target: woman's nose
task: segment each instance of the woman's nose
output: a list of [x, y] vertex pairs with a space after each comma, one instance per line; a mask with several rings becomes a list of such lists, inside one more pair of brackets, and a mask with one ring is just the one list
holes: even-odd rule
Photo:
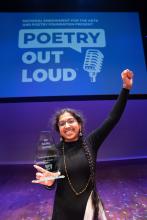
[[65, 127], [70, 127], [70, 124], [67, 122], [65, 122]]

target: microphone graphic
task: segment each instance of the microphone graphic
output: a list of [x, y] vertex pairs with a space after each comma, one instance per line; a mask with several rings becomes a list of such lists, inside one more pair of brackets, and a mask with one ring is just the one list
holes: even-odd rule
[[83, 68], [83, 69], [89, 73], [89, 76], [91, 80], [91, 82], [96, 82], [96, 79], [97, 73], [101, 71], [103, 61], [104, 57], [104, 56], [100, 50], [92, 49], [88, 49], [86, 52]]

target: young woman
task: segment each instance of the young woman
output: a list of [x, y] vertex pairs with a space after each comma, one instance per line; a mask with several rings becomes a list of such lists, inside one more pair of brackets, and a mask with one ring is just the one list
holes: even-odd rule
[[[102, 125], [90, 133], [87, 137], [83, 137], [83, 121], [79, 113], [71, 109], [62, 109], [56, 114], [55, 119], [55, 129], [59, 132], [61, 141], [57, 146], [60, 151], [59, 167], [61, 172], [65, 177], [57, 180], [57, 185], [55, 197], [53, 213], [52, 220], [95, 220], [97, 219], [102, 220], [106, 220], [105, 212], [104, 211], [103, 206], [96, 191], [96, 164], [97, 152], [99, 148], [102, 143], [119, 120], [125, 108], [129, 91], [132, 87], [133, 81], [133, 72], [126, 68], [121, 75], [123, 84], [121, 92], [111, 112]], [[54, 184], [55, 180], [60, 174], [59, 172], [54, 173], [48, 171], [37, 165], [33, 165], [37, 170], [36, 176], [36, 180], [32, 181], [34, 183], [39, 183], [47, 186], [51, 186]], [[52, 180], [43, 180], [47, 177], [51, 177], [56, 178]]]

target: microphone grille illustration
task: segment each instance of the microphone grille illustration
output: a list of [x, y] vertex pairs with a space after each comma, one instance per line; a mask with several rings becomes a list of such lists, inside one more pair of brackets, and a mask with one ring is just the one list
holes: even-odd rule
[[89, 76], [91, 80], [91, 82], [96, 82], [96, 77], [98, 72], [100, 72], [102, 67], [104, 56], [100, 50], [92, 49], [88, 49], [86, 52], [83, 68], [83, 69], [89, 73]]

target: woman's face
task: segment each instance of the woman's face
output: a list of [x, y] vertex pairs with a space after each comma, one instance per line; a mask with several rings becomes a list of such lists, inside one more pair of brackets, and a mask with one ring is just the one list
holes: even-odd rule
[[63, 140], [67, 142], [74, 141], [78, 140], [79, 136], [79, 133], [81, 129], [81, 124], [79, 123], [78, 122], [69, 112], [66, 112], [59, 117], [59, 121], [58, 123], [60, 135], [65, 139]]

